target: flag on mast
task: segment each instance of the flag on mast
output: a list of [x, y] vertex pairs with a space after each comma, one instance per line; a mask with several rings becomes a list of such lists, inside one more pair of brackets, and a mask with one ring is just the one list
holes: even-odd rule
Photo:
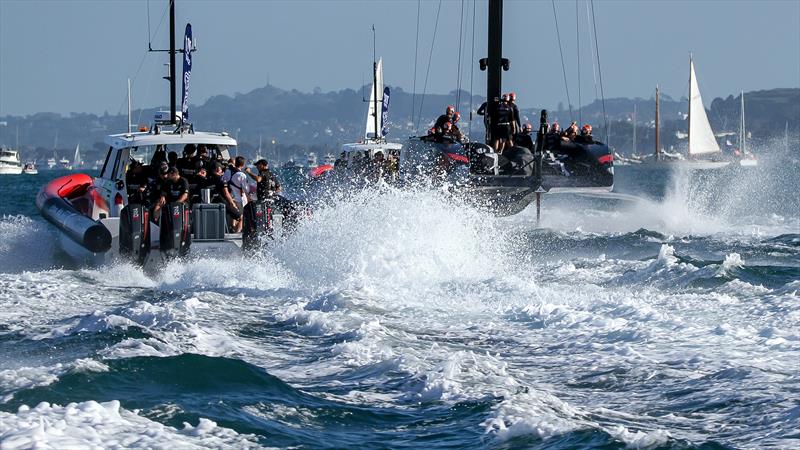
[[185, 31], [183, 55], [183, 77], [182, 114], [182, 120], [184, 121], [188, 120], [188, 103], [189, 83], [191, 75], [192, 61], [191, 52], [192, 54], [192, 35], [191, 24], [187, 24]]

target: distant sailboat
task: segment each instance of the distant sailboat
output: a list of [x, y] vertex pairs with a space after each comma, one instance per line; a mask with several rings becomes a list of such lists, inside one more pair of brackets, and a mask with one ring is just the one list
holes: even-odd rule
[[83, 165], [80, 153], [80, 145], [79, 143], [76, 147], [75, 153], [73, 158], [73, 162], [72, 164], [75, 169], [79, 168]]
[[703, 169], [718, 168], [726, 166], [731, 162], [725, 161], [712, 160], [709, 156], [722, 154], [708, 119], [699, 89], [692, 57], [690, 55], [690, 69], [688, 115], [688, 152], [689, 158], [686, 162], [696, 168]]
[[740, 109], [741, 113], [739, 135], [739, 147], [740, 157], [739, 164], [743, 167], [754, 167], [758, 165], [758, 161], [753, 153], [748, 150], [746, 142], [747, 138], [746, 134], [745, 117], [744, 92], [742, 90], [741, 95], [741, 100]]

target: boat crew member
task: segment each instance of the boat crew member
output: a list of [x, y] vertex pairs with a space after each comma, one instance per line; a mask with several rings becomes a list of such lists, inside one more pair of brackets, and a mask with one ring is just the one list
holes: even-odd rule
[[580, 135], [575, 138], [575, 142], [583, 144], [594, 144], [595, 142], [592, 135], [592, 128], [590, 124], [585, 124], [581, 129]]
[[141, 163], [132, 159], [125, 177], [127, 189], [128, 199], [129, 203], [140, 204], [145, 204], [149, 203], [148, 193], [149, 179], [144, 167]]
[[247, 203], [247, 191], [248, 187], [247, 182], [247, 175], [243, 172], [246, 162], [245, 158], [241, 156], [236, 156], [230, 177], [227, 183], [230, 192], [239, 211], [244, 211], [244, 207]]
[[207, 177], [208, 181], [204, 187], [211, 190], [211, 203], [225, 204], [226, 208], [226, 213], [232, 228], [236, 232], [241, 232], [241, 218], [242, 214], [229, 191], [227, 185], [223, 180], [223, 166], [217, 162], [212, 164], [211, 169], [211, 174]]
[[452, 122], [452, 118], [455, 112], [454, 106], [447, 106], [445, 114], [439, 116], [436, 121], [433, 127], [437, 129], [442, 129], [446, 122]]
[[514, 127], [513, 134], [521, 133], [524, 130], [522, 130], [520, 114], [518, 107], [516, 103], [516, 93], [512, 92], [508, 94], [508, 103], [511, 108], [512, 112], [512, 123]]
[[164, 187], [168, 180], [169, 167], [165, 161], [155, 167], [157, 167], [157, 176], [151, 179], [148, 184], [148, 191], [150, 195], [150, 204], [152, 205], [151, 220], [157, 223], [159, 222], [161, 209], [166, 203], [166, 199], [162, 194]]
[[177, 153], [174, 151], [170, 151], [168, 154], [167, 161], [169, 166], [173, 167], [177, 167], [178, 157]]
[[201, 193], [202, 189], [206, 188], [208, 181], [207, 176], [207, 172], [206, 168], [201, 166], [196, 172], [191, 181], [190, 186], [190, 199], [191, 203], [202, 203], [202, 197]]
[[182, 179], [177, 167], [166, 167], [162, 164], [159, 169], [160, 174], [160, 190], [158, 199], [153, 207], [153, 219], [158, 220], [161, 218], [161, 210], [165, 205], [175, 202], [185, 203], [189, 198], [189, 184], [184, 177]]
[[573, 141], [577, 137], [578, 131], [577, 123], [573, 121], [569, 127], [563, 132], [561, 136], [563, 141]]
[[181, 173], [182, 177], [189, 179], [193, 178], [196, 172], [194, 162], [194, 157], [196, 152], [196, 148], [195, 144], [185, 144], [183, 151], [183, 156], [179, 158], [176, 164]]
[[533, 152], [534, 144], [532, 138], [532, 126], [530, 123], [526, 123], [522, 129], [522, 131], [514, 136], [514, 141], [516, 145], [527, 148]]
[[457, 141], [461, 143], [464, 137], [457, 124], [460, 119], [461, 115], [459, 112], [454, 112], [451, 124], [450, 135]]
[[504, 94], [501, 101], [497, 105], [493, 114], [494, 120], [492, 121], [494, 124], [492, 131], [494, 148], [497, 153], [502, 153], [505, 149], [513, 146], [512, 134], [513, 128], [513, 111], [509, 103], [507, 94]]
[[277, 193], [281, 191], [281, 186], [274, 174], [271, 173], [269, 169], [269, 164], [267, 160], [262, 159], [256, 162], [256, 167], [258, 171], [257, 176], [248, 168], [244, 171], [257, 182], [257, 198], [259, 202], [274, 199]]

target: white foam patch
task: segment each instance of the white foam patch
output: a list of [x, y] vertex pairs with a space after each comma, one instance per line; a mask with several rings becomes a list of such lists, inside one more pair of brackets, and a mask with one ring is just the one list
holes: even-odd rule
[[358, 193], [329, 207], [319, 209], [284, 242], [279, 244], [271, 251], [305, 282], [315, 286], [338, 286], [342, 288], [407, 289], [412, 285], [421, 286], [463, 279], [479, 279], [487, 277], [487, 268], [505, 267], [502, 248], [504, 238], [496, 220], [447, 198], [439, 192], [402, 191], [387, 187], [382, 190], [369, 189]]
[[157, 277], [159, 290], [189, 290], [223, 288], [236, 288], [256, 290], [267, 290], [283, 288], [296, 284], [297, 280], [281, 266], [272, 259], [266, 257], [258, 258], [231, 257], [227, 259], [197, 258], [186, 260], [176, 260], [169, 263]]
[[103, 402], [87, 401], [79, 403], [71, 403], [65, 406], [54, 405], [44, 402], [33, 408], [21, 406], [16, 414], [0, 412], [0, 441], [4, 450], [35, 448], [47, 449], [70, 448], [171, 448], [194, 449], [209, 448], [234, 449], [258, 447], [256, 436], [239, 434], [232, 430], [219, 426], [214, 422], [202, 417], [196, 425], [185, 423], [183, 429], [176, 429], [150, 420], [120, 406], [118, 401]]

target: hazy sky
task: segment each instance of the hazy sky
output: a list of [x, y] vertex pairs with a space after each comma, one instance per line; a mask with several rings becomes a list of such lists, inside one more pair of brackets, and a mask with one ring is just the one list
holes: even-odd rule
[[[198, 46], [191, 83], [190, 103], [197, 104], [214, 95], [244, 93], [269, 83], [277, 87], [310, 91], [319, 86], [323, 91], [357, 87], [371, 78], [372, 43], [371, 24], [376, 24], [378, 55], [384, 57], [385, 82], [410, 91], [414, 85], [414, 59], [418, 1], [343, 1], [177, 0], [179, 46], [185, 23], [191, 21]], [[751, 90], [800, 86], [800, 1], [631, 1], [595, 0], [594, 8], [605, 97], [650, 97], [657, 82], [665, 93], [677, 98], [687, 93], [689, 51], [693, 51], [700, 85], [706, 105], [715, 97]], [[42, 112], [123, 112], [127, 77], [133, 78], [133, 107], [148, 107], [167, 104], [166, 53], [148, 53], [148, 4], [154, 49], [168, 46], [167, 0], [0, 0], [0, 116]], [[553, 107], [566, 99], [552, 1], [505, 1], [504, 55], [511, 60], [511, 71], [504, 73], [504, 91], [516, 91], [523, 106]], [[471, 54], [473, 0], [443, 0], [426, 91], [443, 94], [457, 88], [459, 33], [463, 7], [462, 88], [469, 89], [471, 72], [486, 53], [486, 0], [477, 0], [474, 61]], [[576, 1], [555, 1], [573, 105], [578, 101], [576, 26]], [[584, 104], [596, 98], [586, 0], [577, 1], [581, 54], [581, 99]], [[423, 90], [439, 0], [422, 0], [416, 90]], [[485, 92], [485, 73], [474, 70], [474, 91]]]

